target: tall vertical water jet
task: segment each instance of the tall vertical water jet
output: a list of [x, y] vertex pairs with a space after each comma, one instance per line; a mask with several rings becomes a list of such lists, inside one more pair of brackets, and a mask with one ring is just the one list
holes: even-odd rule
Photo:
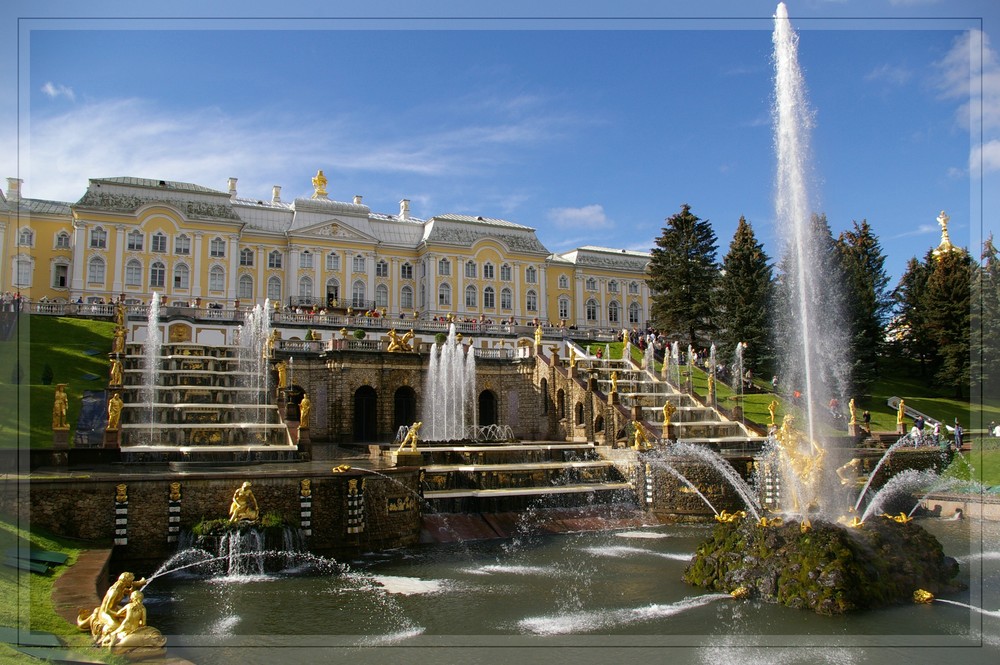
[[475, 372], [475, 357], [471, 348], [466, 352], [465, 348], [458, 340], [455, 325], [451, 324], [446, 341], [442, 344], [435, 343], [431, 351], [425, 388], [426, 398], [422, 409], [423, 435], [427, 440], [436, 441], [460, 440], [469, 437], [469, 430], [475, 428], [475, 405], [476, 401]]
[[837, 284], [821, 268], [824, 264], [822, 238], [811, 220], [812, 206], [810, 131], [812, 127], [812, 114], [807, 101], [804, 79], [798, 63], [798, 38], [790, 23], [786, 6], [782, 3], [777, 6], [773, 36], [775, 76], [775, 97], [773, 110], [774, 138], [777, 157], [776, 192], [776, 224], [786, 246], [785, 278], [790, 308], [781, 341], [784, 345], [783, 372], [803, 393], [806, 416], [806, 433], [811, 441], [817, 438], [814, 411], [831, 397], [843, 395], [843, 371], [846, 366], [843, 336], [839, 329]]
[[154, 290], [147, 316], [147, 333], [143, 348], [144, 358], [143, 382], [139, 397], [148, 409], [147, 423], [149, 424], [148, 443], [153, 443], [154, 438], [156, 389], [162, 350], [162, 336], [159, 326], [159, 316], [161, 300], [160, 293]]
[[257, 408], [244, 410], [240, 415], [243, 422], [261, 422], [260, 406], [270, 403], [269, 378], [270, 367], [267, 349], [271, 331], [270, 317], [272, 309], [268, 300], [262, 305], [257, 305], [245, 315], [244, 323], [238, 328], [238, 355], [240, 373], [238, 383], [250, 393], [243, 403]]

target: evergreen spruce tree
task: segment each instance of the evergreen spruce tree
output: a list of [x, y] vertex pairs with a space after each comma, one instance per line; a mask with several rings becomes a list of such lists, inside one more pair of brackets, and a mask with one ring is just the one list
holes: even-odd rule
[[974, 399], [983, 396], [1000, 396], [1000, 259], [991, 234], [984, 243], [981, 266], [977, 268], [974, 286], [971, 333], [972, 337], [972, 384], [975, 391]]
[[927, 284], [933, 255], [929, 252], [923, 261], [913, 257], [908, 261], [907, 267], [892, 295], [895, 305], [895, 315], [890, 327], [893, 343], [899, 355], [917, 360], [921, 376], [927, 376], [929, 365], [936, 355], [936, 351], [928, 329], [927, 318], [928, 313], [927, 292]]
[[974, 264], [967, 252], [958, 248], [942, 252], [933, 257], [931, 269], [927, 279], [926, 308], [926, 321], [928, 333], [936, 351], [937, 360], [935, 378], [941, 386], [953, 388], [955, 398], [963, 398], [970, 383], [971, 319], [971, 292]]
[[709, 222], [692, 214], [689, 205], [684, 204], [680, 212], [668, 218], [660, 236], [655, 242], [649, 267], [647, 282], [653, 293], [651, 315], [654, 326], [668, 335], [679, 335], [695, 348], [707, 346], [714, 332], [712, 317], [713, 299], [712, 295], [718, 276], [718, 267], [716, 263], [716, 237]]
[[879, 361], [885, 349], [885, 331], [892, 305], [892, 300], [888, 291], [889, 277], [884, 266], [886, 259], [879, 242], [866, 219], [859, 223], [855, 221], [851, 230], [841, 233], [837, 241], [844, 275], [844, 293], [845, 314], [849, 327], [848, 353], [851, 363], [851, 394], [865, 394], [879, 376]]
[[747, 346], [744, 355], [744, 366], [759, 375], [773, 371], [773, 355], [770, 343], [771, 326], [770, 311], [772, 304], [773, 275], [771, 266], [762, 244], [757, 241], [751, 225], [741, 216], [727, 254], [723, 260], [723, 268], [719, 281], [716, 304], [716, 322], [718, 326], [721, 349], [727, 356], [735, 351], [737, 343], [746, 342]]

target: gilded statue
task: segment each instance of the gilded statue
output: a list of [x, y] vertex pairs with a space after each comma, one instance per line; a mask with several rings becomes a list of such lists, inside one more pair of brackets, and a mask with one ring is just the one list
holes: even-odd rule
[[410, 330], [400, 337], [395, 329], [391, 329], [388, 334], [389, 342], [387, 349], [388, 352], [412, 352], [412, 348], [411, 341], [414, 337], [414, 330]]
[[850, 416], [849, 425], [857, 425], [856, 416], [856, 405], [855, 400], [852, 396], [848, 404]]
[[632, 421], [633, 431], [633, 448], [636, 450], [642, 450], [649, 447], [649, 442], [642, 424], [638, 420]]
[[856, 482], [857, 478], [858, 470], [862, 463], [861, 458], [853, 458], [837, 469], [836, 472], [841, 483], [841, 485], [850, 485]]
[[715, 520], [721, 523], [731, 523], [742, 519], [746, 517], [747, 513], [741, 509], [731, 513], [724, 509], [715, 515]]
[[264, 357], [267, 358], [274, 356], [274, 351], [276, 343], [278, 337], [278, 333], [276, 330], [272, 330], [267, 339], [265, 348]]
[[402, 451], [409, 444], [411, 452], [416, 450], [419, 440], [419, 431], [422, 426], [422, 422], [418, 421], [413, 423], [409, 428], [407, 433], [396, 452]]
[[251, 484], [249, 481], [245, 481], [234, 493], [229, 511], [229, 518], [230, 522], [249, 521], [257, 521], [259, 510], [255, 496], [250, 488]]
[[116, 358], [111, 359], [110, 374], [110, 380], [109, 385], [114, 386], [119, 386], [123, 385], [123, 367], [121, 361]]
[[540, 346], [542, 341], [543, 331], [540, 325], [536, 327], [534, 334], [534, 343], [536, 348]]
[[794, 415], [785, 413], [781, 427], [775, 435], [783, 455], [786, 459], [788, 467], [797, 479], [798, 483], [789, 483], [794, 512], [799, 510], [801, 498], [798, 494], [798, 487], [805, 488], [811, 496], [803, 498], [811, 499], [815, 494], [815, 485], [819, 481], [825, 455], [825, 451], [813, 440], [806, 441], [806, 437], [800, 432], [794, 428]]
[[116, 630], [126, 615], [127, 609], [119, 607], [123, 599], [146, 584], [146, 579], [136, 580], [132, 572], [122, 572], [117, 579], [107, 590], [99, 606], [91, 611], [81, 610], [77, 619], [77, 626], [83, 629], [89, 630], [96, 643], [101, 643], [105, 638]]
[[116, 431], [120, 429], [121, 415], [124, 404], [119, 392], [115, 391], [110, 398], [108, 404], [108, 420], [107, 431]]
[[52, 419], [52, 425], [53, 429], [67, 429], [68, 396], [65, 390], [66, 384], [57, 384], [54, 399]]
[[672, 415], [676, 412], [677, 408], [671, 400], [667, 400], [662, 408], [663, 420], [663, 430], [665, 436], [671, 422]]
[[569, 360], [569, 364], [570, 368], [575, 368], [577, 361], [577, 356], [575, 347], [571, 346], [570, 349]]
[[770, 420], [769, 425], [773, 427], [776, 423], [776, 412], [779, 404], [776, 400], [772, 400], [769, 404], [767, 408], [770, 416]]
[[617, 393], [617, 389], [618, 375], [617, 371], [612, 371], [610, 376], [611, 386], [611, 393]]
[[707, 379], [707, 397], [710, 401], [714, 398], [715, 390], [715, 379], [713, 374], [708, 374]]
[[898, 426], [903, 426], [905, 419], [905, 403], [903, 399], [900, 399], [898, 404], [896, 421]]
[[124, 328], [126, 319], [126, 306], [123, 302], [119, 302], [115, 309], [115, 322], [119, 328]]
[[116, 651], [130, 650], [134, 648], [152, 648], [157, 649], [165, 646], [166, 640], [159, 630], [147, 624], [147, 612], [143, 604], [144, 594], [138, 590], [134, 590], [130, 593], [128, 603], [122, 611], [123, 615], [121, 621], [115, 629], [105, 634], [98, 644], [102, 646], [107, 646], [109, 650]]
[[277, 391], [279, 392], [287, 386], [287, 376], [288, 366], [286, 361], [282, 360], [275, 364], [275, 368], [278, 374]]
[[125, 351], [126, 328], [119, 326], [115, 328], [112, 346], [112, 352], [118, 354], [124, 353]]
[[316, 176], [312, 178], [312, 184], [314, 188], [314, 194], [312, 195], [312, 199], [325, 198], [329, 195], [326, 188], [328, 181], [324, 175], [322, 170], [318, 170]]
[[311, 409], [311, 401], [306, 393], [304, 393], [299, 405], [300, 416], [299, 419], [299, 429], [302, 430], [309, 429], [309, 416]]
[[941, 241], [937, 249], [932, 253], [936, 256], [952, 251], [955, 249], [950, 240], [947, 228], [950, 218], [945, 211], [941, 211], [936, 220], [941, 228]]

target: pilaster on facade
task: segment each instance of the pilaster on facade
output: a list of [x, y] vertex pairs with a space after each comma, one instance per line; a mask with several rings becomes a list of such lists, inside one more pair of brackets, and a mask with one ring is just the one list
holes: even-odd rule
[[229, 237], [228, 246], [228, 265], [226, 285], [226, 300], [233, 301], [237, 300], [237, 293], [239, 261], [239, 257], [238, 236], [235, 234]]
[[77, 220], [73, 222], [75, 240], [73, 243], [73, 272], [71, 284], [71, 297], [82, 293], [85, 289], [84, 272], [86, 261], [85, 255], [87, 227], [86, 223]]
[[113, 293], [121, 293], [123, 290], [123, 282], [125, 266], [124, 255], [126, 245], [125, 238], [125, 234], [126, 228], [124, 224], [115, 224], [115, 260], [111, 269], [113, 271], [111, 288]]

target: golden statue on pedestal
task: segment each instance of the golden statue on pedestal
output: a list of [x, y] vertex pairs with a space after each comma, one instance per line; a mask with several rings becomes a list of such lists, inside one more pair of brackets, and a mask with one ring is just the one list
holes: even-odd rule
[[641, 422], [637, 420], [632, 421], [633, 431], [633, 448], [636, 450], [643, 450], [650, 447], [647, 435]]
[[117, 431], [120, 427], [121, 415], [123, 407], [123, 401], [118, 391], [116, 391], [111, 396], [108, 403], [108, 420], [107, 431]]
[[402, 336], [398, 335], [397, 331], [393, 327], [388, 334], [389, 341], [388, 343], [387, 352], [395, 353], [402, 352], [413, 352], [411, 341], [414, 337], [414, 330], [410, 330]]
[[540, 346], [542, 341], [543, 331], [540, 325], [536, 327], [534, 334], [534, 344], [536, 348]]
[[618, 371], [612, 371], [610, 376], [611, 386], [611, 393], [617, 393]]
[[401, 452], [408, 444], [411, 451], [416, 451], [419, 440], [419, 431], [422, 426], [422, 422], [418, 421], [413, 423], [409, 428], [407, 433], [396, 452]]
[[668, 399], [662, 408], [663, 420], [663, 424], [662, 424], [664, 436], [666, 435], [671, 422], [672, 416], [676, 411], [677, 409], [673, 402]]
[[257, 521], [259, 514], [259, 508], [255, 496], [250, 488], [251, 483], [247, 480], [234, 493], [229, 511], [229, 518], [230, 522], [248, 521]]
[[[782, 456], [786, 461], [786, 467], [795, 477], [798, 482], [788, 483], [792, 501], [792, 508], [795, 513], [799, 511], [802, 499], [806, 499], [804, 509], [814, 500], [817, 492], [816, 485], [820, 479], [825, 455], [825, 451], [815, 441], [807, 440], [806, 436], [794, 428], [794, 415], [785, 413], [781, 427], [775, 435]], [[806, 493], [805, 497], [798, 496], [800, 490]]]
[[772, 400], [769, 404], [767, 408], [770, 416], [769, 426], [773, 426], [776, 425], [776, 412], [779, 405], [778, 400]]
[[125, 346], [126, 328], [119, 326], [115, 328], [112, 346], [112, 352], [118, 354], [125, 353]]
[[[124, 651], [139, 648], [159, 649], [165, 645], [165, 639], [158, 630], [147, 625], [145, 608], [142, 603], [143, 595], [140, 590], [146, 583], [145, 579], [136, 580], [132, 572], [123, 572], [105, 593], [100, 605], [91, 611], [81, 610], [78, 615], [77, 626], [90, 632], [95, 643], [113, 650]], [[125, 607], [120, 607], [121, 603], [127, 597], [129, 601]]]
[[119, 386], [123, 385], [123, 366], [120, 360], [114, 358], [111, 359], [110, 372], [110, 378], [109, 385], [114, 386]]
[[314, 188], [314, 192], [312, 196], [313, 199], [327, 198], [328, 194], [326, 188], [328, 181], [324, 175], [322, 170], [318, 170], [316, 176], [312, 178], [312, 184]]
[[61, 430], [68, 429], [67, 417], [68, 409], [68, 397], [65, 389], [67, 384], [61, 383], [56, 386], [54, 399], [52, 421], [52, 428], [55, 430]]
[[938, 247], [933, 252], [933, 256], [940, 256], [943, 254], [954, 251], [956, 249], [950, 240], [947, 227], [951, 218], [942, 210], [936, 220], [941, 228], [941, 241]]
[[304, 393], [299, 405], [300, 416], [299, 419], [299, 430], [305, 430], [309, 429], [309, 416], [311, 409], [311, 401], [309, 398], [307, 393]]
[[278, 374], [278, 378], [277, 382], [276, 391], [280, 394], [281, 390], [287, 387], [287, 379], [288, 365], [286, 361], [282, 360], [275, 364], [275, 368]]

